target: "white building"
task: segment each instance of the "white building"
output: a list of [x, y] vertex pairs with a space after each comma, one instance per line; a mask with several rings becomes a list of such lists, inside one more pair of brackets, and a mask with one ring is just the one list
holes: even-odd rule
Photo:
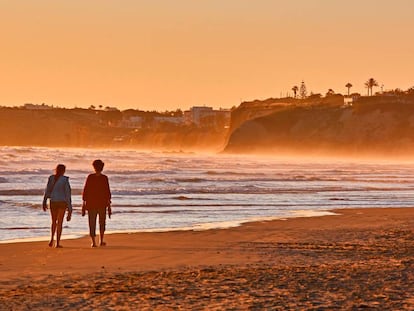
[[170, 117], [162, 116], [158, 116], [154, 118], [154, 122], [159, 123], [167, 123], [171, 124], [180, 125], [184, 123], [184, 118], [182, 117]]
[[24, 108], [28, 110], [42, 110], [53, 109], [53, 107], [45, 104], [44, 103], [40, 105], [41, 104], [37, 104], [28, 103], [24, 104]]
[[127, 128], [142, 128], [143, 122], [144, 121], [142, 117], [138, 116], [131, 116], [131, 117], [123, 119], [121, 123], [121, 126]]
[[224, 127], [230, 124], [231, 111], [226, 109], [215, 110], [211, 107], [201, 106], [197, 106], [190, 108], [190, 110], [184, 112], [184, 118], [186, 124], [193, 124], [199, 127]]
[[202, 120], [214, 115], [214, 112], [212, 107], [198, 106], [197, 106], [190, 108], [190, 110], [189, 111], [185, 111], [184, 114], [185, 122], [188, 124], [194, 124], [198, 126], [201, 126], [202, 122], [201, 123]]
[[344, 106], [352, 106], [353, 102], [353, 98], [351, 97], [344, 97]]

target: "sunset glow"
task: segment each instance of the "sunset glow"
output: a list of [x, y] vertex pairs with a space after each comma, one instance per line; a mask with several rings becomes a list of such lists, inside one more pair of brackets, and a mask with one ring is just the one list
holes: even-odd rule
[[309, 91], [325, 94], [329, 87], [340, 93], [346, 93], [345, 83], [352, 82], [354, 92], [367, 93], [363, 83], [372, 76], [386, 89], [411, 87], [414, 83], [412, 79], [414, 44], [412, 39], [414, 2], [409, 0], [347, 1], [300, 0], [295, 2], [268, 0], [153, 1], [113, 1], [103, 0], [79, 1], [28, 0], [24, 1], [2, 1], [0, 5], [0, 85], [0, 106], [17, 106], [27, 103], [43, 103], [64, 107], [87, 107], [91, 105], [115, 106], [121, 109], [134, 108], [149, 110], [186, 109], [197, 104], [227, 108], [238, 105], [241, 101], [283, 96], [304, 79]]

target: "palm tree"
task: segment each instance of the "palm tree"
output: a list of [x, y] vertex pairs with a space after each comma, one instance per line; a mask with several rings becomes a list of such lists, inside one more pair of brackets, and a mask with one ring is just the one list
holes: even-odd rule
[[351, 89], [353, 85], [352, 84], [348, 82], [345, 86], [348, 90], [348, 97], [350, 94], [350, 87]]
[[299, 90], [298, 85], [297, 87], [296, 85], [292, 87], [292, 91], [294, 92], [294, 98], [296, 98], [298, 90]]
[[371, 95], [372, 97], [372, 93], [373, 87], [379, 86], [378, 82], [373, 78], [370, 78], [369, 80], [365, 82], [365, 86], [368, 90], [368, 96]]

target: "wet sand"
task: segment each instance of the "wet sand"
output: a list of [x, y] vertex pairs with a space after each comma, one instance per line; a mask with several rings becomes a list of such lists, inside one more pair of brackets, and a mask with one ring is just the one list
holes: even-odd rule
[[0, 310], [7, 310], [198, 310], [371, 310], [414, 310], [414, 208], [395, 209], [361, 209], [335, 210], [339, 215], [248, 223], [236, 228], [204, 231], [182, 231], [159, 233], [116, 234], [107, 236], [108, 246], [91, 250], [88, 238], [63, 241], [63, 249], [48, 248], [47, 242], [0, 244]]

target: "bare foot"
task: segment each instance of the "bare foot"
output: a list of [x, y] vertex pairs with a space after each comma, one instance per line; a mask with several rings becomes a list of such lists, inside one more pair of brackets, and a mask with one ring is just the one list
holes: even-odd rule
[[106, 242], [100, 242], [100, 246], [106, 246]]
[[61, 245], [56, 245], [55, 248], [63, 248], [63, 246]]
[[54, 241], [52, 240], [51, 240], [48, 245], [49, 247], [53, 247], [53, 245]]
[[91, 248], [96, 248], [98, 246], [95, 244], [91, 244]]

